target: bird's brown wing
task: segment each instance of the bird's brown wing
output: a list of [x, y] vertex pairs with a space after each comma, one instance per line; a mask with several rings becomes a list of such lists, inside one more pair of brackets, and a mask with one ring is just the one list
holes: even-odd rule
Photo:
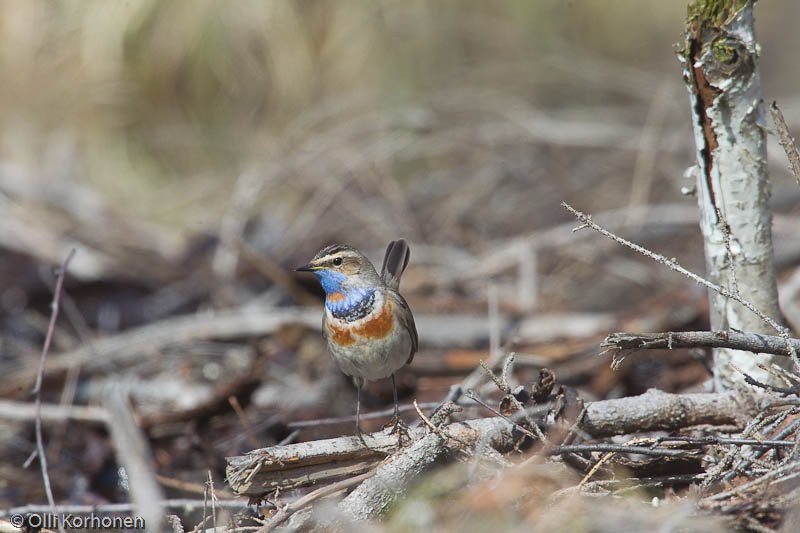
[[401, 324], [410, 334], [412, 342], [411, 350], [408, 358], [405, 364], [409, 364], [412, 362], [414, 355], [418, 350], [418, 335], [413, 315], [406, 301], [401, 294], [393, 290], [388, 291], [392, 298], [393, 303], [397, 305], [401, 308], [396, 315]]

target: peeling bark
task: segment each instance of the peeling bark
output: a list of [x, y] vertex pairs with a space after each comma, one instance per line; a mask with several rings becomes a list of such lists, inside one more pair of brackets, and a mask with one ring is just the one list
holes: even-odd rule
[[[771, 234], [771, 215], [767, 204], [770, 194], [766, 163], [765, 117], [757, 59], [752, 2], [741, 0], [698, 0], [690, 6], [685, 45], [681, 57], [684, 67], [684, 76], [690, 95], [697, 154], [697, 187], [706, 260], [707, 280], [737, 291], [764, 313], [780, 322]], [[714, 354], [714, 377], [717, 390], [728, 390], [744, 380], [731, 363], [760, 381], [774, 383], [777, 378], [756, 366], [757, 361], [766, 364], [778, 361], [774, 356], [753, 357], [749, 354], [726, 348], [716, 348]], [[775, 333], [742, 305], [710, 291], [711, 327], [714, 331], [740, 330], [756, 333]]]

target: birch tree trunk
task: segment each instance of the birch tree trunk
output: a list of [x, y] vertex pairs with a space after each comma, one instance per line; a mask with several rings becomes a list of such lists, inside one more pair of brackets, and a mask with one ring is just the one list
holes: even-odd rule
[[[765, 117], [758, 65], [758, 51], [755, 35], [752, 0], [696, 0], [689, 7], [684, 47], [680, 54], [684, 69], [684, 78], [689, 90], [697, 155], [697, 193], [700, 210], [708, 280], [736, 291], [766, 314], [781, 323], [778, 302], [771, 235], [771, 215], [767, 203], [770, 195], [766, 158]], [[776, 383], [776, 378], [756, 366], [757, 361], [766, 364], [783, 358], [763, 354], [758, 357], [732, 349], [720, 348], [714, 350], [714, 379], [717, 390], [726, 390], [743, 381], [742, 375], [734, 369], [733, 364], [761, 382]], [[710, 322], [714, 331], [734, 329], [750, 332], [776, 334], [752, 312], [710, 290]]]

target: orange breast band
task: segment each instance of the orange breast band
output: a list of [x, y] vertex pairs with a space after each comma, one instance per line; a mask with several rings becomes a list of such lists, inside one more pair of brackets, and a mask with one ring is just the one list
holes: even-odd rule
[[378, 339], [386, 337], [391, 331], [393, 323], [392, 306], [391, 302], [387, 300], [382, 307], [381, 313], [362, 325], [353, 328], [353, 332], [362, 337], [373, 339]]
[[353, 334], [366, 339], [380, 339], [385, 337], [391, 332], [393, 324], [392, 306], [391, 302], [386, 301], [381, 309], [381, 313], [362, 325], [356, 326], [349, 326], [345, 325], [340, 328], [332, 325], [328, 323], [327, 326], [331, 336], [331, 340], [336, 344], [342, 346], [348, 346], [354, 344], [356, 340]]

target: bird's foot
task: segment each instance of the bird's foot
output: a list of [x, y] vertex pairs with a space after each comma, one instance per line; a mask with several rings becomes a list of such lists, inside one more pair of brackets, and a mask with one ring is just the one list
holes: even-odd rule
[[364, 435], [361, 430], [360, 426], [357, 425], [356, 428], [355, 435], [366, 449], [372, 450], [374, 451], [366, 442], [365, 438], [364, 440]]
[[391, 420], [383, 427], [385, 429], [391, 426], [391, 435], [398, 435], [398, 447], [403, 448], [403, 438], [409, 443], [411, 440], [408, 427], [399, 416], [393, 416]]

